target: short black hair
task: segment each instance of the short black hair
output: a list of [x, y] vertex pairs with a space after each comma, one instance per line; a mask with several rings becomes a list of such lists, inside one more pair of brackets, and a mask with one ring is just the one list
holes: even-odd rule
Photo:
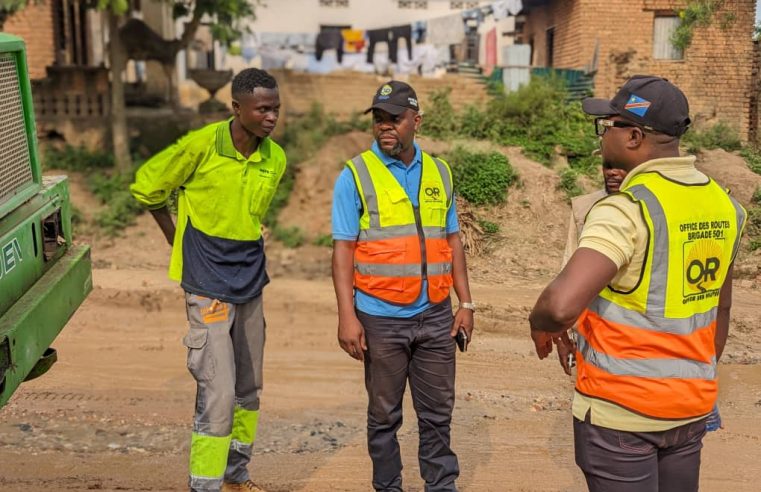
[[255, 68], [247, 68], [238, 73], [233, 79], [232, 84], [232, 93], [233, 97], [237, 97], [243, 94], [252, 94], [257, 87], [269, 89], [277, 89], [277, 83], [274, 77], [267, 72], [263, 70]]

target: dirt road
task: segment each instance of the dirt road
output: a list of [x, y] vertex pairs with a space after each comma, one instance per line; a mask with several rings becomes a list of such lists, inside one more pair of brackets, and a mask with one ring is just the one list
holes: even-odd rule
[[[145, 216], [126, 238], [109, 245], [95, 242], [95, 290], [56, 342], [61, 361], [44, 377], [24, 385], [0, 414], [0, 490], [184, 490], [195, 384], [185, 369], [185, 352], [180, 341], [187, 327], [180, 289], [164, 277], [168, 250]], [[340, 351], [335, 341], [335, 311], [331, 284], [327, 278], [301, 279], [276, 275], [284, 269], [273, 263], [275, 278], [264, 294], [268, 322], [263, 409], [252, 469], [254, 477], [271, 491], [369, 491], [370, 464], [365, 447], [364, 423], [365, 399], [361, 366]], [[459, 485], [463, 491], [584, 491], [581, 475], [573, 463], [570, 405], [572, 382], [560, 372], [555, 360], [538, 362], [527, 335], [526, 315], [544, 282], [506, 278], [502, 284], [474, 284], [474, 295], [485, 307], [477, 319], [479, 332], [469, 352], [459, 357], [453, 440], [463, 468]], [[726, 428], [705, 438], [702, 491], [756, 491], [761, 480], [761, 383], [758, 308], [761, 298], [757, 290], [738, 289], [735, 301], [735, 329], [727, 350], [727, 363], [721, 366], [721, 406]], [[404, 412], [407, 418], [400, 435], [405, 465], [404, 478], [408, 491], [422, 491], [416, 459], [416, 426], [409, 398]], [[283, 254], [272, 251], [276, 263]]]

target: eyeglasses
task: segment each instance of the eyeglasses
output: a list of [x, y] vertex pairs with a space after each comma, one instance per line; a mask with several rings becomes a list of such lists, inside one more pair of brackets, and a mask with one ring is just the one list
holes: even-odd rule
[[612, 120], [603, 118], [595, 118], [595, 131], [597, 136], [601, 137], [604, 135], [608, 128], [614, 127], [623, 128], [629, 128], [634, 127], [639, 128], [644, 131], [648, 130], [639, 125], [632, 123], [621, 121]]

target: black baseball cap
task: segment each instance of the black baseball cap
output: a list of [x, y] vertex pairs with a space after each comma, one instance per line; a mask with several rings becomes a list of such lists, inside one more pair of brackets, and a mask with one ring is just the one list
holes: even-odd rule
[[614, 97], [610, 100], [595, 98], [588, 98], [582, 101], [582, 109], [588, 114], [598, 116], [608, 116], [617, 115], [650, 130], [677, 137], [683, 135], [688, 129], [690, 124], [688, 100], [682, 91], [666, 79], [654, 76], [642, 75], [635, 75], [629, 79]]
[[379, 109], [387, 112], [395, 116], [402, 114], [406, 109], [410, 109], [414, 111], [419, 111], [419, 105], [416, 93], [410, 85], [400, 81], [392, 80], [382, 85], [378, 90], [373, 98], [372, 106], [365, 111], [365, 114], [375, 109]]

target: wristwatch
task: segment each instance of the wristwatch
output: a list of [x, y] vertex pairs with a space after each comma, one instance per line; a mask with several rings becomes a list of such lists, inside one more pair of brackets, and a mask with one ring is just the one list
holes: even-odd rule
[[476, 311], [476, 305], [472, 302], [461, 302], [459, 305], [460, 308], [468, 309], [474, 312]]

